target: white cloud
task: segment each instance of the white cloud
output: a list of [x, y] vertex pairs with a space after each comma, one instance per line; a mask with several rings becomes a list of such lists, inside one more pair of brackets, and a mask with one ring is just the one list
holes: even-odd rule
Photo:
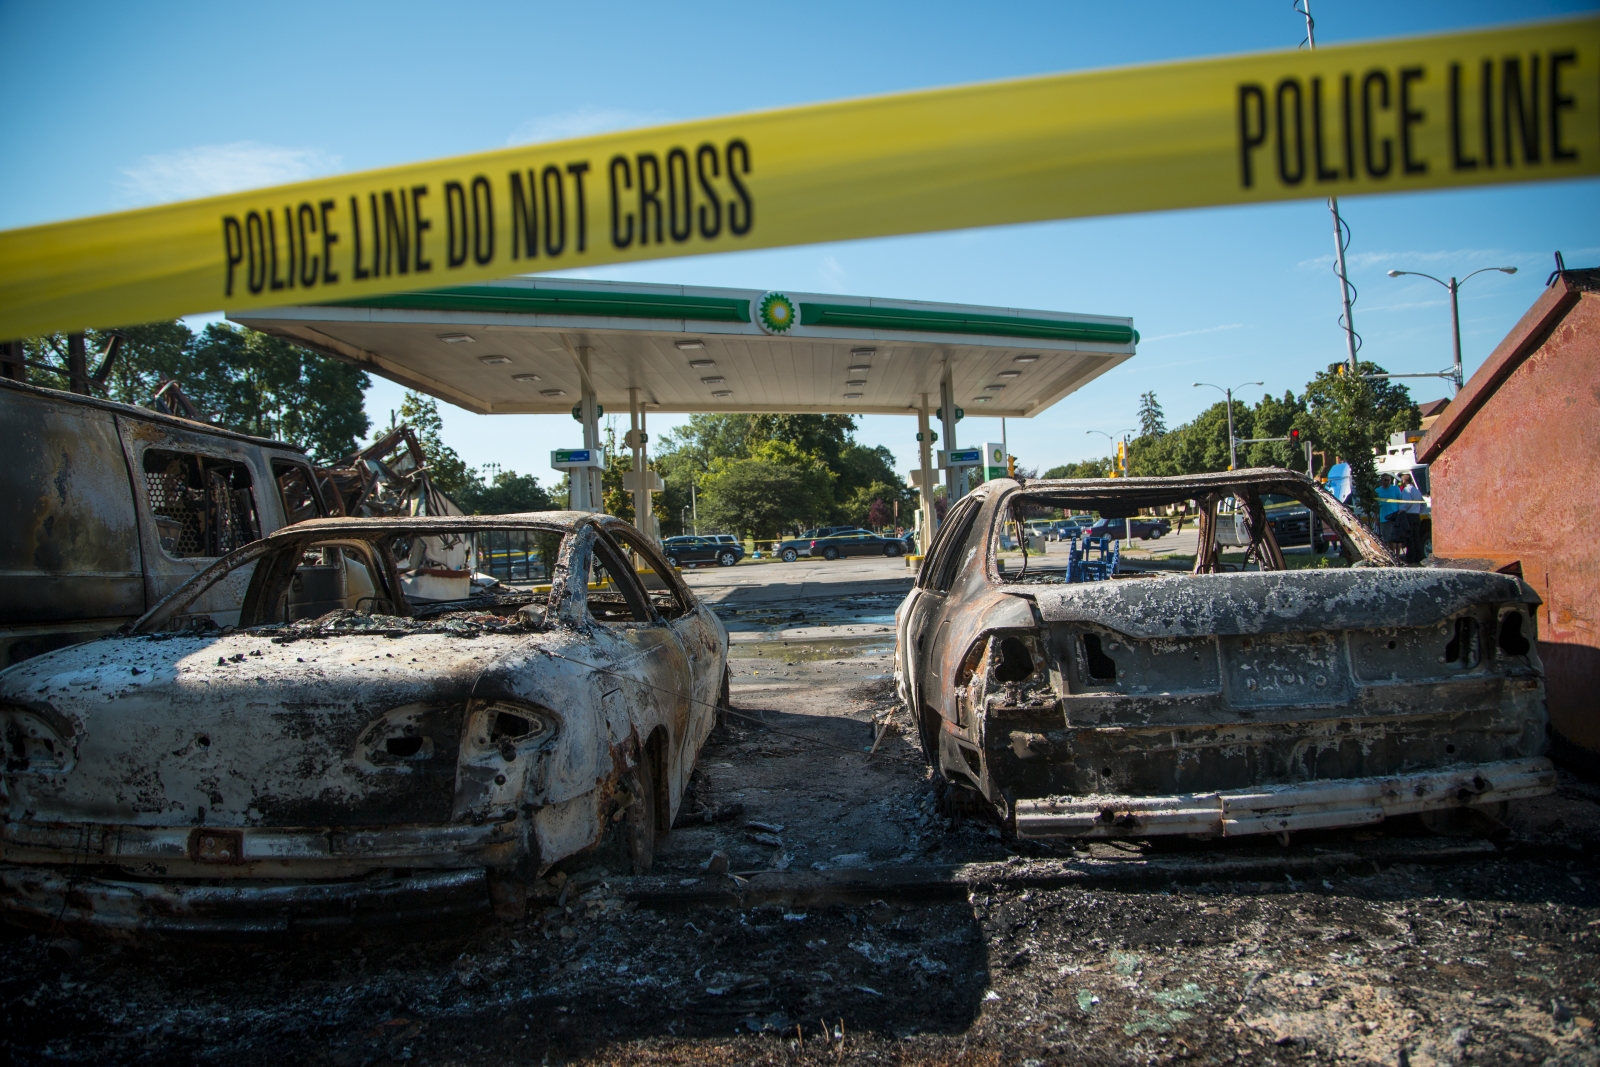
[[585, 106], [573, 111], [530, 119], [520, 125], [507, 139], [506, 144], [511, 146], [549, 142], [661, 123], [668, 120], [660, 113]]
[[313, 149], [281, 147], [248, 140], [226, 144], [208, 145], [146, 156], [138, 164], [122, 169], [122, 198], [130, 204], [150, 204], [195, 198], [297, 181], [337, 170], [340, 158]]
[[818, 268], [818, 273], [823, 282], [824, 291], [833, 292], [843, 291], [845, 283], [846, 271], [834, 255], [827, 255], [822, 258]]
[[1150, 337], [1140, 339], [1141, 345], [1178, 338], [1247, 328], [1247, 324], [1235, 323], [1206, 328]]

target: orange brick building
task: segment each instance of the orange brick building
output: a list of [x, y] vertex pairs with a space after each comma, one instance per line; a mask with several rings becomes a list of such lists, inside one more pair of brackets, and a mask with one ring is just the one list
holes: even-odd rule
[[1520, 573], [1544, 600], [1538, 616], [1539, 651], [1547, 673], [1548, 702], [1555, 735], [1552, 756], [1600, 772], [1600, 476], [1600, 270], [1561, 271], [1430, 428], [1417, 447], [1418, 460], [1430, 464], [1434, 555], [1442, 564]]

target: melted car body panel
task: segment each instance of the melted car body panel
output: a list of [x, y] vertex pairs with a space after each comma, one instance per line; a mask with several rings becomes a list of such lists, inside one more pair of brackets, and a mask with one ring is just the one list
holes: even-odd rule
[[[516, 872], [523, 882], [601, 841], [648, 768], [660, 783], [658, 827], [669, 826], [711, 719], [725, 668], [726, 634], [718, 619], [674, 579], [657, 607], [627, 622], [600, 622], [585, 609], [590, 544], [606, 530], [637, 538], [615, 518], [546, 513], [535, 517], [316, 520], [272, 535], [205, 572], [225, 583], [231, 566], [253, 571], [245, 612], [282, 612], [271, 583], [287, 579], [309, 545], [366, 538], [377, 552], [396, 523], [412, 534], [520, 524], [564, 537], [550, 592], [487, 610], [446, 605], [422, 619], [342, 610], [314, 619], [217, 632], [153, 632], [111, 637], [39, 656], [0, 674], [0, 733], [6, 756], [0, 827], [0, 903], [23, 921], [44, 921], [57, 870], [89, 877], [91, 902], [71, 905], [84, 922], [116, 925], [190, 922], [248, 925], [254, 882], [263, 908], [288, 894], [313, 911], [338, 895], [325, 881], [364, 876], [375, 895], [440, 896], [440, 908], [455, 909], [468, 883], [403, 874], [445, 868]], [[184, 615], [184, 598], [175, 593], [145, 617], [149, 627]], [[236, 882], [239, 894], [206, 896], [181, 879]], [[162, 892], [128, 889], [127, 876], [161, 881]], [[383, 582], [393, 584], [392, 560], [385, 559]]]
[[[1357, 825], [1405, 812], [1452, 805], [1490, 804], [1550, 790], [1554, 775], [1544, 755], [1546, 717], [1541, 667], [1533, 638], [1538, 599], [1522, 580], [1508, 575], [1397, 567], [1376, 541], [1302, 476], [1283, 471], [1243, 471], [1230, 476], [1127, 480], [1127, 487], [1098, 482], [988, 483], [974, 533], [964, 544], [934, 545], [912, 606], [901, 617], [897, 657], [902, 692], [917, 697], [925, 747], [940, 772], [982, 795], [1023, 836], [1136, 836], [1154, 833], [1264, 833], [1312, 826]], [[1358, 558], [1353, 568], [1191, 574], [1133, 573], [1098, 582], [1002, 574], [994, 547], [998, 530], [1021, 504], [1132, 511], [1138, 503], [1269, 491], [1301, 494]], [[1220, 813], [1265, 788], [1283, 817], [1229, 819]], [[949, 562], [960, 570], [941, 593], [928, 572]], [[1427, 805], [1400, 797], [1402, 780], [1429, 794]], [[1482, 787], [1443, 789], [1437, 783], [1464, 774]], [[1275, 557], [1269, 534], [1258, 534], [1265, 562]]]

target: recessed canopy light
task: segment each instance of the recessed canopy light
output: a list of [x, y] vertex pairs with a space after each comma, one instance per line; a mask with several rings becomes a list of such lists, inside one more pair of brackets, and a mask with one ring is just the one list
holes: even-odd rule
[[989, 402], [994, 398], [987, 396], [977, 396], [973, 398], [973, 402], [978, 403], [985, 403]]
[[502, 365], [512, 363], [510, 357], [502, 355], [486, 355], [478, 357], [481, 362], [488, 365]]
[[719, 398], [731, 397], [733, 394], [731, 390], [719, 390], [713, 391], [711, 395], [714, 397]]
[[682, 339], [675, 341], [676, 348], [683, 351], [703, 350], [705, 346], [703, 340], [697, 339]]
[[701, 378], [702, 384], [712, 385], [723, 384], [726, 378], [722, 376], [707, 376]]
[[863, 387], [868, 383], [863, 379], [859, 379], [857, 380], [850, 380], [845, 383], [847, 387]]
[[990, 384], [983, 387], [988, 391], [996, 391], [1004, 389], [1006, 385], [1000, 384]]
[[860, 358], [869, 357], [875, 354], [876, 350], [874, 347], [858, 347], [851, 350], [851, 356]]
[[542, 380], [538, 374], [529, 373], [525, 374], [518, 374], [513, 376], [514, 381], [525, 383], [530, 383]]
[[864, 374], [869, 372], [871, 368], [870, 365], [855, 365], [847, 368], [848, 372], [854, 374]]
[[703, 370], [715, 368], [716, 364], [714, 360], [707, 359], [690, 361], [689, 365], [692, 369]]
[[844, 394], [844, 398], [853, 400], [862, 398], [864, 394], [858, 392]]
[[1015, 357], [1014, 362], [1021, 364], [1030, 364], [1038, 361], [1040, 355], [1034, 354], [1025, 354]]
[[1014, 370], [1007, 370], [999, 373], [998, 377], [1002, 379], [1014, 379], [1020, 377], [1022, 372]]
[[438, 339], [447, 344], [466, 343], [473, 343], [474, 339], [470, 335], [463, 333], [438, 335]]
[[547, 389], [539, 391], [542, 397], [553, 398], [562, 397], [566, 395], [566, 391], [562, 389]]

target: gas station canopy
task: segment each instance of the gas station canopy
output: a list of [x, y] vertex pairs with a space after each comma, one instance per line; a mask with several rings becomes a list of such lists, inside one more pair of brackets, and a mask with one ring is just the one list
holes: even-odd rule
[[580, 401], [586, 382], [598, 403], [626, 411], [633, 388], [639, 404], [659, 412], [914, 414], [931, 394], [936, 405], [948, 370], [954, 401], [975, 416], [1032, 417], [1133, 355], [1138, 337], [1130, 318], [827, 295], [547, 278], [522, 279], [388, 295], [337, 304], [284, 307], [230, 315], [235, 322], [358, 364], [373, 373], [477, 413], [565, 413]]

